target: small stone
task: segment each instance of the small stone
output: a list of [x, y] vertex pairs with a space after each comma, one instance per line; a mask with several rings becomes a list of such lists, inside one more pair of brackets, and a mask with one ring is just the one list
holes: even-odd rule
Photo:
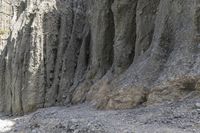
[[195, 106], [195, 107], [200, 109], [200, 103], [196, 103]]
[[200, 113], [200, 109], [197, 109], [197, 112]]
[[33, 133], [37, 133], [37, 130], [34, 129], [30, 132]]

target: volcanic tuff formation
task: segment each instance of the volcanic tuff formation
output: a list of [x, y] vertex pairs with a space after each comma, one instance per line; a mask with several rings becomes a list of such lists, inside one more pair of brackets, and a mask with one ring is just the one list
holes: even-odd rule
[[171, 101], [183, 98], [191, 92], [200, 89], [200, 4], [200, 0], [15, 0], [13, 3], [14, 15], [12, 21], [12, 31], [6, 47], [0, 57], [0, 111], [15, 113], [24, 113], [35, 110], [40, 107], [75, 104], [85, 102], [90, 102], [100, 109], [116, 109], [131, 108], [143, 103], [150, 104], [168, 100]]

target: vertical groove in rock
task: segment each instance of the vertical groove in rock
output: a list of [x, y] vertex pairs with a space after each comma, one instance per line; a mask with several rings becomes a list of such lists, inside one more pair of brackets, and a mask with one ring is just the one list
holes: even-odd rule
[[[25, 113], [43, 107], [58, 105], [74, 104], [88, 101], [94, 103], [98, 108], [105, 109], [112, 109], [131, 108], [144, 102], [151, 103], [164, 100], [175, 100], [198, 88], [198, 81], [200, 72], [199, 35], [200, 30], [199, 21], [199, 0], [93, 0], [15, 0], [12, 4], [14, 9], [11, 29], [12, 31], [6, 46], [0, 54], [0, 111], [16, 113]], [[169, 94], [167, 95], [162, 91], [164, 90]]]
[[74, 3], [70, 0], [65, 3], [62, 4], [67, 4], [68, 6], [63, 8], [63, 11], [62, 9], [60, 10], [61, 14], [59, 15], [60, 19], [60, 27], [58, 35], [58, 39], [57, 58], [58, 56], [55, 66], [55, 72], [54, 76], [55, 76], [52, 87], [51, 88], [46, 95], [46, 96], [47, 102], [46, 100], [45, 106], [49, 106], [54, 104], [58, 102], [58, 94], [59, 96], [61, 92], [60, 87], [61, 82], [63, 82], [62, 79], [61, 75], [63, 67], [63, 62], [65, 57], [65, 53], [68, 47], [70, 40], [72, 32], [74, 17], [73, 4]]
[[80, 52], [81, 44], [82, 46], [83, 31], [85, 24], [85, 8], [83, 4], [83, 1], [78, 1], [77, 3], [73, 3], [76, 5], [74, 12], [74, 19], [73, 28], [70, 40], [67, 48], [65, 52], [65, 56], [64, 59], [62, 72], [61, 77], [62, 81], [60, 83], [59, 88], [60, 86], [59, 91], [57, 99], [59, 103], [68, 104], [70, 101], [71, 92], [70, 91], [70, 87], [72, 87], [74, 81], [75, 73], [77, 67], [78, 57]]
[[101, 78], [107, 71], [111, 67], [113, 58], [112, 55], [113, 55], [113, 51], [114, 25], [113, 18], [112, 14], [111, 9], [112, 0], [99, 0], [95, 1], [91, 0], [89, 2], [89, 8], [90, 8], [88, 13], [90, 17], [88, 17], [91, 30], [91, 56], [91, 67], [89, 71], [88, 78], [92, 79], [93, 80]]
[[114, 65], [114, 70], [116, 73], [120, 73], [127, 69], [132, 62], [132, 61], [134, 57], [134, 53], [136, 37], [136, 14], [137, 0], [130, 1], [128, 0], [122, 0], [124, 1], [118, 0], [114, 0], [114, 2], [112, 5], [112, 10], [114, 15], [115, 31], [114, 53], [114, 60], [113, 67]]
[[139, 0], [137, 5], [136, 18], [136, 23], [137, 25], [136, 30], [137, 35], [135, 49], [135, 55], [134, 60], [137, 60], [137, 58], [146, 52], [150, 46], [151, 43], [153, 38], [154, 33], [155, 23], [156, 15], [160, 1], [161, 0]]

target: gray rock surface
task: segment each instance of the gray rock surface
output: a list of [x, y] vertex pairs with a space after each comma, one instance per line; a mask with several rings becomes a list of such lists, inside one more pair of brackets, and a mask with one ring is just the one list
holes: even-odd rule
[[200, 31], [199, 0], [16, 0], [12, 2], [14, 11], [12, 22], [12, 31], [7, 44], [0, 56], [0, 111], [16, 114], [21, 114], [36, 110], [37, 108], [46, 107], [57, 105], [68, 105], [86, 102], [90, 102], [100, 109], [119, 109], [132, 108], [141, 104], [145, 103], [146, 105], [158, 103], [165, 101], [176, 101], [188, 96], [192, 92], [200, 89], [200, 59], [199, 38]]

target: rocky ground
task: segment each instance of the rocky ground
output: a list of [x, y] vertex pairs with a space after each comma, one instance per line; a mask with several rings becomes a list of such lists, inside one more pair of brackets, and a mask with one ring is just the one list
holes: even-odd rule
[[109, 110], [97, 110], [88, 104], [84, 104], [70, 107], [55, 107], [40, 109], [33, 113], [20, 117], [10, 117], [2, 115], [0, 119], [0, 132], [23, 133], [200, 133], [200, 98], [198, 93], [193, 92], [183, 99], [172, 103], [165, 103], [157, 105], [147, 106], [142, 106], [136, 109], [120, 110], [111, 111]]

